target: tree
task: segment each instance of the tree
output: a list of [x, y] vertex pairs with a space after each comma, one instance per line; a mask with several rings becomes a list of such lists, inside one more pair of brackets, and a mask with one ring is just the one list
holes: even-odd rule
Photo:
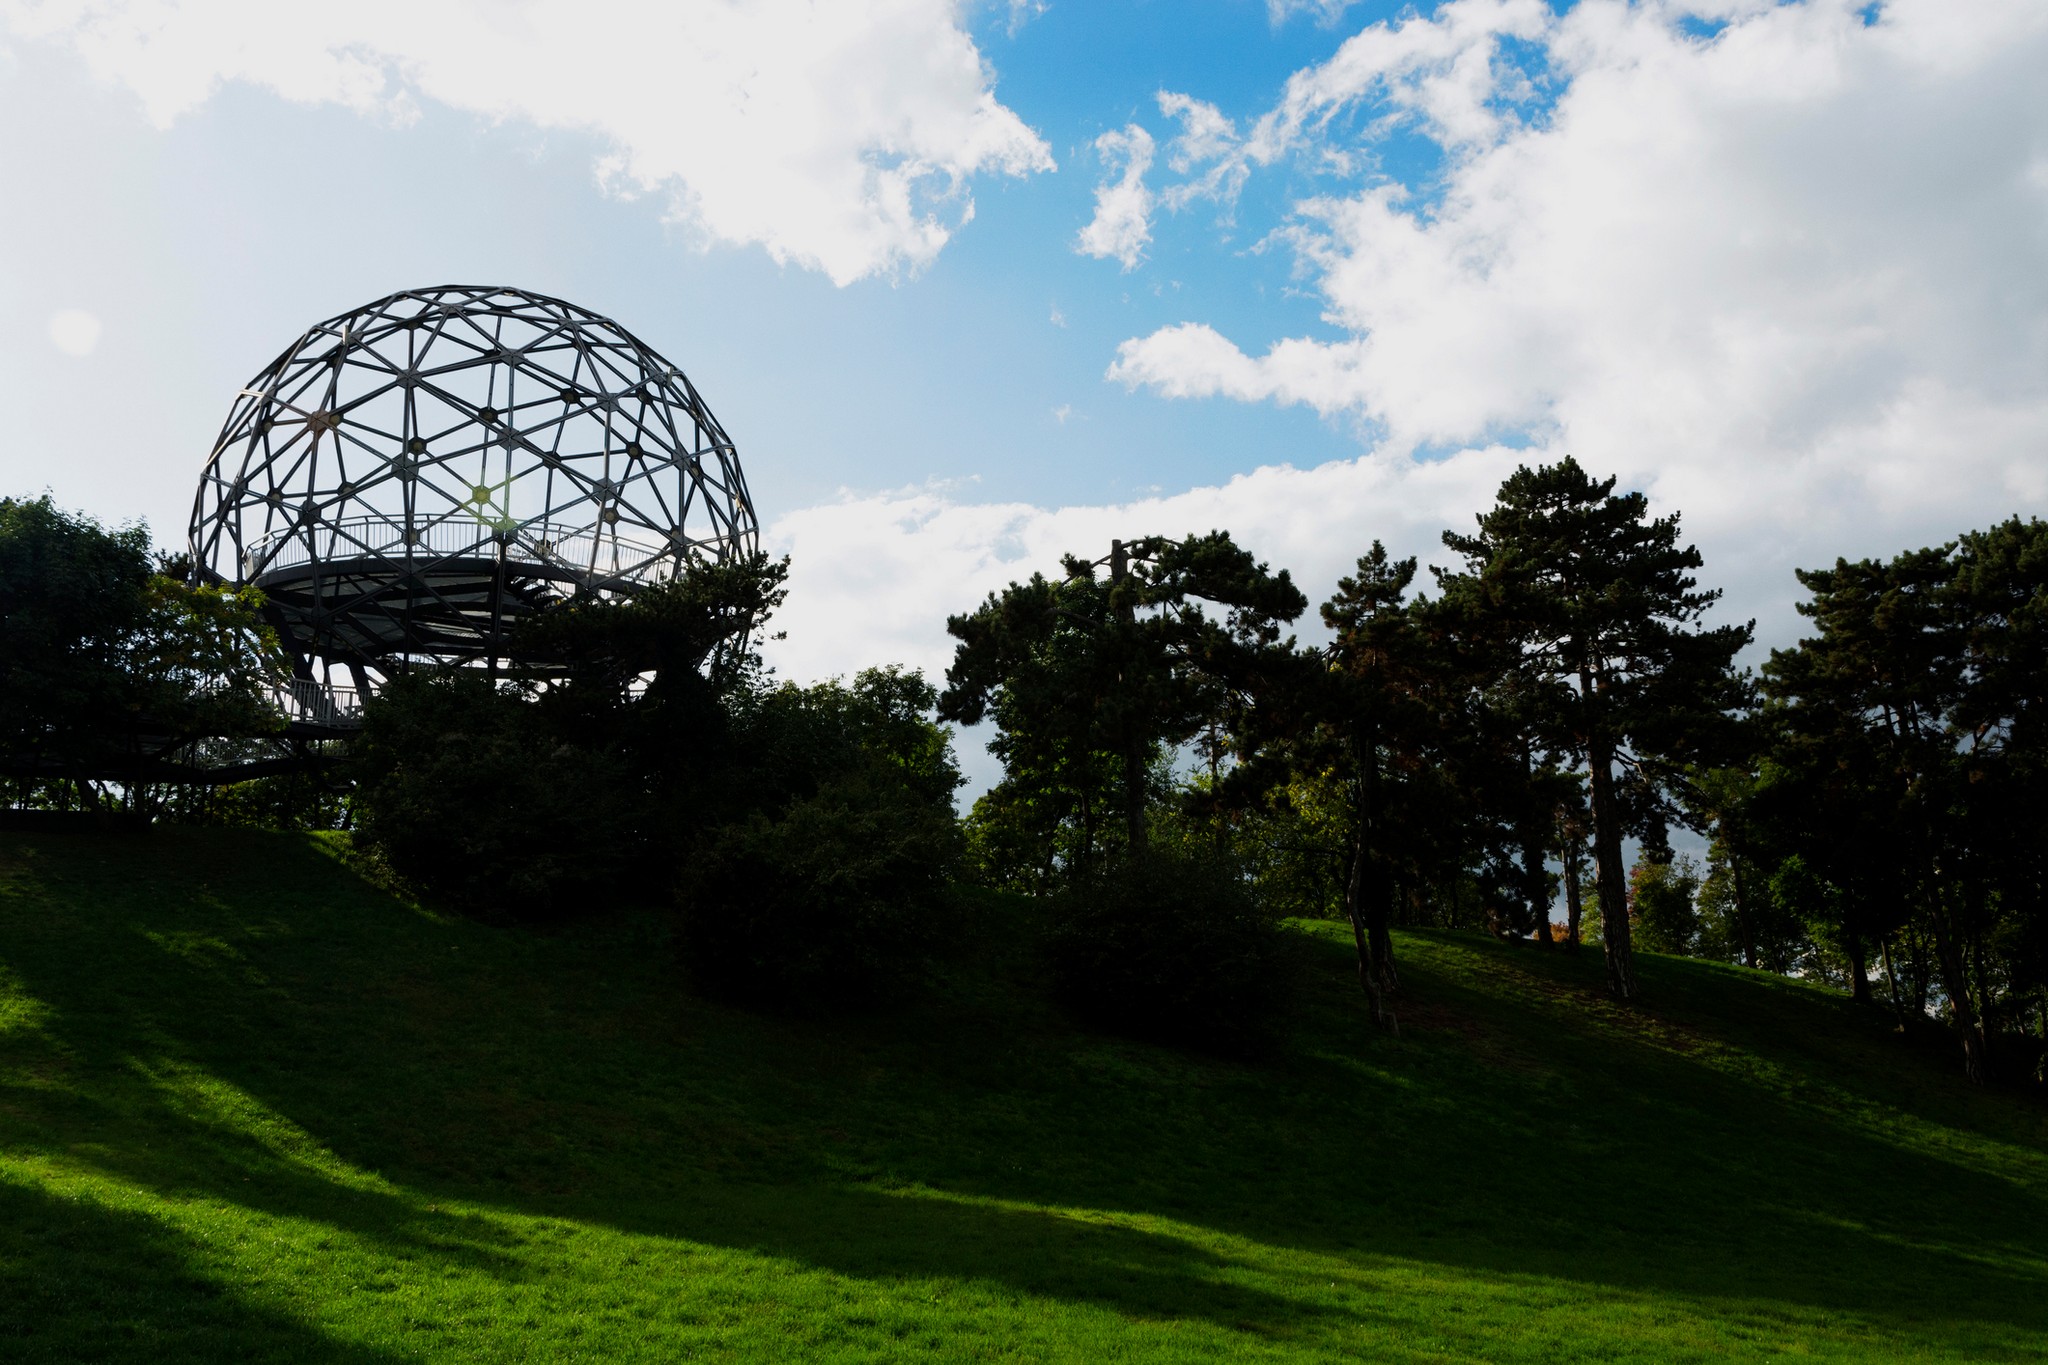
[[630, 765], [617, 746], [571, 741], [554, 727], [530, 690], [494, 682], [475, 669], [415, 673], [390, 679], [365, 707], [364, 726], [349, 755], [358, 837], [412, 884], [473, 913], [511, 918], [547, 915], [618, 892], [637, 869], [641, 848]]
[[749, 752], [737, 729], [761, 690], [754, 637], [781, 597], [787, 563], [756, 558], [704, 566], [624, 598], [586, 598], [534, 617], [523, 628], [521, 654], [551, 662], [565, 674], [546, 684], [495, 681], [471, 669], [392, 678], [370, 701], [349, 762], [362, 839], [414, 882], [474, 911], [528, 915], [554, 913], [592, 898], [600, 888], [666, 892], [684, 855], [678, 844], [705, 828], [705, 811], [751, 811], [769, 803], [759, 790], [781, 781], [780, 750]]
[[8, 768], [30, 780], [42, 772], [62, 773], [78, 761], [107, 751], [110, 725], [125, 714], [130, 692], [123, 647], [143, 617], [151, 572], [146, 531], [137, 525], [110, 531], [87, 518], [64, 514], [46, 496], [33, 500], [0, 499], [0, 659], [0, 737]]
[[1417, 569], [1414, 558], [1395, 561], [1377, 540], [1319, 610], [1334, 639], [1320, 657], [1309, 659], [1292, 706], [1269, 708], [1266, 723], [1279, 731], [1272, 747], [1299, 786], [1321, 782], [1333, 793], [1343, 877], [1343, 907], [1354, 934], [1360, 984], [1378, 1024], [1393, 1024], [1387, 997], [1398, 988], [1390, 930], [1403, 805], [1392, 789], [1404, 774], [1413, 776], [1442, 717], [1431, 694], [1427, 640], [1403, 599]]
[[1650, 951], [1685, 956], [1697, 955], [1701, 925], [1696, 903], [1700, 882], [1698, 867], [1691, 858], [1681, 857], [1669, 861], [1640, 858], [1631, 873], [1629, 912], [1633, 930], [1644, 947]]
[[1580, 774], [1565, 774], [1558, 784], [1554, 814], [1555, 845], [1560, 862], [1560, 874], [1566, 905], [1566, 947], [1575, 953], [1582, 944], [1586, 880], [1591, 870], [1586, 851], [1590, 825], [1590, 815]]
[[[1875, 946], [1895, 1002], [1908, 994], [1917, 1008], [1927, 997], [1927, 974], [1917, 960], [1929, 948], [1968, 1073], [1980, 1082], [1990, 1075], [1992, 1043], [2002, 1021], [2017, 1022], [2042, 984], [2044, 867], [2038, 832], [2045, 814], [2043, 656], [2048, 653], [2048, 524], [2016, 519], [1940, 546], [1798, 573], [1811, 598], [1799, 608], [1816, 629], [1793, 649], [1774, 652], [1764, 678], [1782, 728], [1773, 755], [1801, 817], [1798, 833], [1781, 852], [1789, 866], [1773, 884], [1795, 889], [1818, 939], [1845, 954], [1857, 998], [1870, 997], [1866, 962]], [[1905, 954], [1903, 988], [1891, 947], [1895, 938]]]
[[[1142, 852], [1161, 750], [1190, 741], [1218, 711], [1249, 696], [1271, 659], [1286, 651], [1279, 634], [1307, 605], [1285, 571], [1274, 574], [1220, 531], [1175, 541], [1159, 536], [1112, 544], [1110, 554], [1093, 562], [1067, 556], [1063, 581], [1036, 576], [991, 595], [977, 611], [948, 619], [948, 630], [959, 642], [938, 707], [941, 718], [970, 724], [994, 718], [999, 733], [990, 747], [1005, 764], [1006, 804], [1075, 823], [1071, 861], [1086, 862], [1096, 854], [1109, 804], [1122, 816], [1122, 845]], [[1011, 831], [1031, 827], [1027, 822], [1009, 821]]]
[[130, 813], [149, 815], [163, 755], [194, 739], [266, 733], [282, 726], [270, 696], [283, 670], [276, 636], [261, 622], [262, 595], [252, 588], [192, 587], [152, 567], [146, 531], [140, 525], [109, 530], [90, 519], [61, 512], [46, 495], [36, 500], [0, 499], [0, 659], [0, 764], [29, 784], [67, 781], [96, 804], [99, 780], [119, 781]]
[[700, 822], [703, 832], [686, 848], [678, 894], [686, 963], [700, 986], [717, 994], [825, 1002], [861, 1000], [914, 979], [946, 935], [949, 888], [962, 847], [952, 796], [961, 781], [945, 730], [932, 721], [937, 693], [919, 674], [892, 667], [864, 670], [852, 682], [763, 688], [745, 701], [735, 728], [761, 782], [733, 787], [737, 800]]
[[1471, 615], [1514, 646], [1512, 666], [1546, 745], [1583, 761], [1588, 777], [1596, 879], [1609, 991], [1624, 1001], [1638, 996], [1632, 961], [1622, 845], [1628, 814], [1616, 771], [1618, 764], [1653, 786], [1659, 761], [1700, 750], [1722, 725], [1741, 692], [1730, 667], [1736, 653], [1750, 641], [1752, 625], [1705, 628], [1699, 623], [1720, 593], [1699, 589], [1693, 574], [1703, 563], [1696, 549], [1678, 542], [1678, 516], [1650, 518], [1641, 493], [1614, 494], [1615, 479], [1594, 480], [1570, 457], [1555, 465], [1520, 469], [1502, 484], [1494, 508], [1479, 516], [1476, 535], [1444, 534], [1445, 545], [1465, 558], [1463, 572], [1439, 572], [1440, 587]]

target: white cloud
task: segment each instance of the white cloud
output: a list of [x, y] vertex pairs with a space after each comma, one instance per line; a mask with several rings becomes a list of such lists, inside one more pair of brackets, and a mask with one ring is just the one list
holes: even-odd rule
[[1168, 168], [1188, 178], [1162, 191], [1159, 201], [1176, 212], [1200, 197], [1218, 202], [1227, 218], [1229, 208], [1250, 173], [1241, 139], [1234, 124], [1214, 105], [1177, 92], [1160, 91], [1156, 99], [1162, 115], [1180, 122], [1181, 129], [1169, 146]]
[[[1428, 17], [1410, 13], [1401, 21], [1372, 24], [1344, 43], [1329, 61], [1290, 76], [1280, 105], [1259, 120], [1246, 149], [1255, 161], [1268, 164], [1299, 146], [1304, 138], [1327, 127], [1336, 114], [1365, 102], [1376, 102], [1383, 120], [1417, 119], [1425, 133], [1453, 151], [1489, 142], [1503, 126], [1501, 102], [1522, 93], [1523, 78], [1515, 67], [1497, 61], [1501, 38], [1539, 39], [1557, 24], [1546, 0], [1449, 0]], [[1610, 8], [1612, 0], [1592, 0], [1588, 8]], [[1649, 8], [1660, 11], [1667, 7], [1652, 1]]]
[[[1036, 571], [1058, 575], [1062, 553], [1106, 554], [1110, 539], [1155, 534], [1178, 536], [1222, 527], [1277, 568], [1288, 568], [1317, 602], [1378, 536], [1400, 552], [1447, 562], [1438, 540], [1442, 529], [1468, 526], [1511, 466], [1514, 453], [1486, 449], [1428, 465], [1375, 455], [1308, 469], [1266, 466], [1222, 484], [1114, 505], [1044, 508], [1022, 503], [968, 503], [941, 489], [915, 489], [856, 496], [776, 517], [763, 534], [769, 549], [792, 556], [789, 602], [779, 622], [788, 637], [770, 647], [770, 659], [785, 675], [809, 681], [888, 661], [910, 664], [938, 679], [952, 657], [945, 619], [977, 607], [987, 595]], [[1302, 627], [1313, 630], [1313, 608]]]
[[610, 148], [599, 174], [613, 192], [667, 194], [675, 216], [711, 242], [761, 245], [777, 260], [820, 270], [840, 284], [926, 265], [973, 210], [966, 185], [977, 174], [1022, 175], [1054, 166], [1044, 142], [994, 96], [992, 76], [961, 22], [961, 0], [773, 0], [676, 3], [642, 0], [350, 0], [348, 4], [300, 5], [258, 0], [0, 0], [0, 32], [72, 46], [99, 76], [133, 89], [151, 120], [165, 126], [201, 105], [225, 82], [253, 84], [300, 103], [335, 105], [403, 123], [427, 100], [489, 119], [592, 134]]
[[[2048, 6], [1893, 0], [1870, 23], [1850, 0], [1732, 0], [1712, 6], [1587, 0], [1559, 19], [1506, 0], [1488, 0], [1368, 29], [1325, 65], [1298, 74], [1246, 141], [1291, 149], [1317, 168], [1374, 152], [1386, 110], [1427, 130], [1447, 152], [1439, 182], [1413, 191], [1373, 178], [1296, 202], [1294, 220], [1277, 234], [1323, 302], [1328, 334], [1280, 340], [1253, 354], [1200, 320], [1162, 329], [1120, 346], [1108, 377], [1169, 396], [1299, 404], [1359, 422], [1381, 459], [1479, 446], [1510, 437], [1614, 473], [1677, 508], [1730, 565], [1758, 565], [1758, 612], [1790, 591], [1789, 565], [1907, 548], [2016, 511], [2048, 508]], [[1552, 109], [1508, 116], [1494, 97], [1518, 77], [1497, 67], [1498, 34], [1531, 36], [1536, 60], [1561, 87]], [[1354, 101], [1364, 130], [1350, 134], [1323, 115]], [[1727, 23], [1711, 38], [1680, 20], [1711, 8]]]
[[[811, 677], [896, 658], [940, 674], [951, 655], [942, 621], [1069, 551], [1100, 551], [1112, 536], [1228, 528], [1320, 599], [1373, 539], [1442, 564], [1441, 530], [1468, 527], [1515, 464], [1574, 455], [1648, 494], [1705, 554], [1704, 584], [1728, 590], [1723, 619], [1757, 617], [1765, 646], [1797, 637], [1795, 567], [1925, 544], [2018, 510], [2048, 513], [2048, 82], [2048, 8], [1897, 0], [1868, 27], [1850, 4], [1730, 0], [1718, 39], [1686, 32], [1673, 5], [1592, 0], [1537, 36], [1562, 93], [1548, 116], [1426, 117], [1456, 148], [1433, 195], [1376, 180], [1305, 199], [1278, 245], [1291, 249], [1325, 306], [1330, 335], [1283, 340], [1253, 355], [1199, 320], [1127, 341], [1110, 377], [1173, 397], [1300, 404], [1363, 427], [1370, 447], [1360, 458], [1307, 469], [1264, 467], [1227, 483], [1114, 506], [971, 505], [930, 490], [852, 498], [775, 521], [769, 539], [796, 556], [781, 667]], [[1450, 71], [1522, 12], [1465, 5], [1465, 49], [1402, 38]], [[1338, 123], [1303, 115], [1286, 138], [1300, 156], [1327, 170]], [[1189, 153], [1191, 179], [1234, 155], [1218, 112], [1209, 162]], [[1369, 117], [1359, 141], [1336, 152], [1370, 152], [1379, 122]], [[1321, 76], [1288, 90], [1361, 88]], [[1398, 115], [1423, 127], [1420, 97]]]
[[1049, 0], [1008, 0], [1009, 14], [1007, 28], [1008, 35], [1013, 38], [1032, 20], [1047, 12], [1050, 7]]
[[96, 348], [103, 330], [101, 321], [96, 315], [82, 309], [68, 308], [55, 312], [48, 321], [48, 336], [57, 349], [67, 355], [82, 358], [90, 355]]
[[1120, 131], [1111, 130], [1097, 138], [1094, 146], [1111, 174], [1096, 188], [1094, 217], [1077, 235], [1075, 250], [1081, 254], [1118, 260], [1126, 272], [1136, 267], [1151, 236], [1150, 216], [1155, 200], [1143, 180], [1154, 159], [1155, 143], [1149, 132], [1135, 123]]
[[1357, 0], [1267, 0], [1269, 20], [1275, 27], [1283, 24], [1296, 15], [1310, 15], [1317, 22], [1326, 26], [1336, 23]]

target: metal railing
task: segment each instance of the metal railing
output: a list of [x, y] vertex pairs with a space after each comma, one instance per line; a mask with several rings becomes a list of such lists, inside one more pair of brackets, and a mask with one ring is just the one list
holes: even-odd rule
[[273, 689], [272, 700], [288, 722], [334, 729], [355, 729], [362, 725], [362, 703], [356, 688], [325, 685], [315, 680], [293, 679]]
[[583, 580], [595, 579], [645, 584], [666, 581], [681, 568], [681, 555], [669, 546], [604, 529], [536, 521], [503, 525], [454, 519], [406, 524], [377, 517], [357, 517], [286, 528], [265, 535], [246, 546], [241, 567], [245, 582], [271, 571], [322, 561], [369, 558], [400, 562], [434, 561], [467, 556], [495, 559], [502, 553], [510, 561], [547, 568]]

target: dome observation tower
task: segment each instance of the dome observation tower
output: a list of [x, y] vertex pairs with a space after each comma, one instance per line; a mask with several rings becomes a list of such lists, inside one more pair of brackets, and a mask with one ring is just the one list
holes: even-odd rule
[[626, 594], [699, 565], [753, 554], [759, 526], [732, 443], [683, 373], [616, 323], [563, 301], [508, 288], [450, 286], [401, 292], [313, 326], [239, 393], [200, 479], [189, 535], [195, 571], [213, 580], [259, 586], [296, 669], [286, 710], [295, 730], [348, 728], [362, 697], [386, 677], [416, 665], [473, 666], [524, 676], [547, 670], [516, 655], [512, 632], [523, 618], [573, 596]]

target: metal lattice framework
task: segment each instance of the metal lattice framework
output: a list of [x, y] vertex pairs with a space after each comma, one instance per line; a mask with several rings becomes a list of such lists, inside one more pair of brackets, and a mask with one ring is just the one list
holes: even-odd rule
[[446, 287], [405, 291], [315, 325], [240, 392], [200, 480], [189, 537], [195, 567], [216, 580], [260, 586], [300, 674], [284, 703], [294, 720], [316, 726], [345, 718], [356, 698], [393, 673], [419, 663], [535, 670], [511, 654], [511, 632], [521, 618], [577, 594], [624, 594], [698, 564], [754, 553], [758, 526], [733, 445], [684, 374], [616, 323], [560, 300], [508, 288]]

